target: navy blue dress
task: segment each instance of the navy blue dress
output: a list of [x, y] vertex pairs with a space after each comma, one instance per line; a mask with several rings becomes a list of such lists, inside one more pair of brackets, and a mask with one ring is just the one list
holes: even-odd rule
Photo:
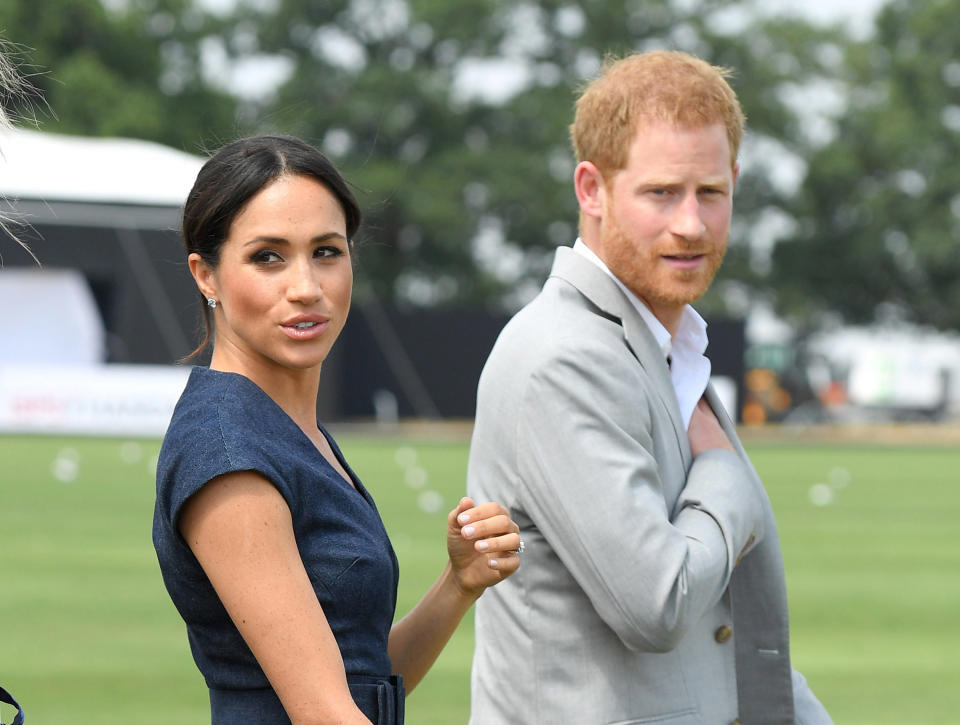
[[403, 722], [403, 687], [399, 676], [393, 676], [386, 645], [395, 612], [398, 576], [397, 560], [372, 498], [344, 460], [333, 439], [319, 427], [356, 486], [351, 486], [327, 461], [297, 425], [261, 388], [244, 376], [195, 367], [174, 412], [159, 455], [153, 537], [165, 585], [186, 626], [193, 656], [209, 687], [213, 725], [249, 722], [265, 725], [288, 725], [290, 721], [257, 661], [224, 608], [205, 573], [177, 529], [184, 502], [211, 479], [230, 472], [255, 470], [276, 486], [288, 504], [301, 557], [328, 622], [339, 645], [351, 691], [360, 709], [377, 725], [398, 725]]

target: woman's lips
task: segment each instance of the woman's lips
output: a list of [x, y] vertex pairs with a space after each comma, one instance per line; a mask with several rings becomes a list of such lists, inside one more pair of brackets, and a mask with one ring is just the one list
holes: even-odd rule
[[286, 335], [292, 339], [297, 340], [310, 340], [322, 335], [329, 325], [329, 319], [315, 315], [305, 315], [285, 321], [281, 324], [281, 328]]

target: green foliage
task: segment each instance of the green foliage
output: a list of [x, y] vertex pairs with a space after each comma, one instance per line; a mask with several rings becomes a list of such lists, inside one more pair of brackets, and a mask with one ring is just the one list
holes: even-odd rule
[[[208, 696], [190, 655], [184, 627], [164, 590], [150, 539], [154, 486], [152, 473], [159, 442], [0, 436], [0, 569], [4, 580], [0, 592], [0, 681], [23, 703], [29, 722], [111, 725], [209, 722]], [[960, 696], [953, 685], [960, 675], [955, 653], [960, 645], [954, 616], [960, 591], [960, 545], [955, 524], [960, 511], [960, 489], [954, 484], [960, 455], [956, 448], [882, 446], [753, 444], [747, 446], [769, 491], [777, 515], [790, 592], [793, 664], [806, 676], [838, 722], [848, 725], [942, 725], [959, 722]], [[467, 450], [465, 440], [389, 439], [352, 435], [338, 437], [344, 452], [376, 499], [400, 560], [399, 614], [408, 610], [442, 569], [444, 516], [463, 492]], [[469, 614], [431, 672], [408, 700], [408, 721], [420, 725], [466, 723], [469, 707], [469, 672], [473, 643], [472, 619]], [[830, 506], [813, 507], [808, 494], [816, 483], [830, 486], [835, 498]]]
[[94, 136], [123, 136], [153, 140], [196, 153], [207, 143], [234, 134], [237, 100], [204, 79], [200, 66], [200, 40], [214, 29], [214, 21], [195, 8], [191, 0], [142, 0], [111, 4], [108, 10], [100, 0], [11, 0], [0, 5], [0, 34], [19, 46], [33, 83], [42, 94], [52, 114], [38, 114], [42, 130]]
[[836, 137], [812, 157], [797, 212], [804, 221], [793, 238], [781, 243], [776, 250], [776, 283], [781, 293], [782, 308], [795, 316], [810, 319], [825, 310], [839, 310], [851, 321], [871, 321], [880, 313], [945, 328], [957, 328], [960, 319], [960, 192], [960, 169], [954, 161], [960, 154], [960, 64], [957, 60], [960, 4], [957, 0], [896, 1], [890, 4], [878, 18], [876, 37], [867, 42], [849, 45], [843, 65], [849, 104], [836, 123]]
[[[277, 131], [298, 134], [322, 146], [354, 183], [367, 216], [361, 241], [358, 294], [419, 306], [462, 302], [513, 307], [538, 287], [550, 266], [553, 248], [576, 237], [577, 208], [572, 189], [573, 160], [567, 137], [575, 90], [598, 71], [604, 55], [660, 47], [687, 50], [734, 70], [733, 84], [748, 115], [749, 133], [744, 149], [730, 249], [722, 275], [699, 306], [706, 314], [745, 314], [749, 301], [767, 297], [799, 324], [812, 327], [826, 310], [863, 322], [889, 313], [945, 328], [960, 324], [960, 167], [953, 163], [960, 147], [960, 75], [955, 28], [960, 24], [960, 0], [892, 1], [879, 16], [875, 38], [855, 43], [841, 31], [778, 15], [760, 0], [587, 0], [577, 3], [560, 0], [278, 0], [269, 3], [241, 0], [225, 15], [211, 15], [195, 0], [13, 0], [0, 4], [0, 33], [24, 47], [40, 74], [33, 77], [56, 117], [41, 116], [42, 128], [73, 134], [138, 136], [195, 152], [251, 131]], [[283, 58], [291, 71], [276, 91], [254, 100], [231, 96], [224, 78], [214, 77], [208, 59], [219, 52], [256, 73], [259, 58]], [[832, 119], [833, 136], [824, 140], [817, 110], [825, 100]]]
[[[361, 191], [368, 222], [365, 235], [374, 248], [362, 258], [362, 277], [380, 298], [425, 304], [464, 301], [511, 304], [545, 277], [555, 247], [575, 239], [577, 210], [572, 188], [573, 157], [567, 138], [575, 90], [597, 72], [605, 54], [659, 47], [684, 49], [738, 70], [736, 80], [755, 135], [781, 139], [781, 145], [796, 153], [804, 147], [795, 112], [784, 100], [780, 88], [803, 74], [830, 72], [820, 50], [837, 36], [797, 21], [761, 22], [754, 2], [669, 3], [665, 0], [598, 0], [576, 4], [546, 0], [518, 3], [501, 0], [464, 0], [454, 4], [435, 0], [310, 2], [303, 0], [280, 0], [274, 10], [248, 9], [236, 18], [237, 37], [247, 38], [242, 28], [257, 27], [256, 51], [287, 56], [295, 66], [289, 80], [260, 114], [262, 128], [293, 132], [323, 144]], [[757, 285], [763, 278], [751, 265], [750, 230], [764, 210], [785, 208], [785, 196], [767, 181], [768, 169], [746, 168], [738, 198], [739, 225], [725, 276]], [[471, 92], [460, 76], [466, 68], [481, 68], [479, 82], [489, 94]], [[706, 302], [709, 309], [723, 308], [722, 289]]]

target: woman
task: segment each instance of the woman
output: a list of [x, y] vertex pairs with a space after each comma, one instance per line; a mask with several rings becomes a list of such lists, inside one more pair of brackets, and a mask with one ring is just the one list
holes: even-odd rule
[[502, 506], [463, 499], [447, 520], [448, 565], [417, 606], [393, 626], [398, 565], [373, 501], [315, 416], [321, 366], [346, 321], [352, 290], [351, 241], [360, 222], [360, 210], [342, 177], [318, 150], [293, 137], [265, 136], [236, 141], [219, 150], [202, 168], [184, 207], [183, 231], [189, 267], [206, 305], [207, 342], [214, 331], [210, 368], [194, 368], [165, 435], [158, 466], [154, 540], [167, 589], [185, 621], [194, 657], [209, 686], [213, 723], [402, 723], [404, 694], [421, 680], [465, 613], [482, 591], [517, 569], [518, 529]]

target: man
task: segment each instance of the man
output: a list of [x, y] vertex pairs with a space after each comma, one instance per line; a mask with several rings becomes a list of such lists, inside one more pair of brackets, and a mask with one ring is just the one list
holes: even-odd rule
[[472, 681], [473, 725], [536, 724], [720, 723], [821, 725], [832, 721], [790, 662], [786, 595], [781, 554], [770, 502], [709, 382], [705, 324], [689, 305], [706, 291], [726, 251], [744, 116], [722, 70], [680, 52], [636, 54], [609, 65], [578, 99], [572, 137], [578, 160], [573, 182], [580, 207], [580, 237], [572, 249], [561, 247], [543, 291], [504, 328], [481, 376], [468, 476], [470, 495], [507, 504], [525, 539], [524, 561], [517, 575], [477, 603], [477, 642]]

